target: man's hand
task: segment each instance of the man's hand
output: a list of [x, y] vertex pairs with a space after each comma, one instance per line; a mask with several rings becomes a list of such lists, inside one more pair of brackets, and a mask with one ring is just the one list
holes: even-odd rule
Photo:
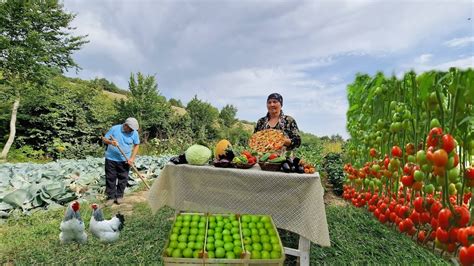
[[118, 147], [119, 145], [117, 141], [115, 140], [108, 139], [104, 137], [102, 137], [103, 142], [108, 145], [112, 145]]

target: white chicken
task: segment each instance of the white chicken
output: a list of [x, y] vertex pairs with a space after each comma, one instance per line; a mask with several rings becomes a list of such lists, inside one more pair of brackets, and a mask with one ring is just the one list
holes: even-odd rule
[[119, 213], [117, 214], [109, 220], [104, 220], [102, 211], [97, 204], [92, 204], [93, 213], [90, 222], [89, 230], [94, 236], [98, 237], [101, 242], [105, 242], [109, 243], [118, 240], [120, 232], [123, 228], [124, 224], [124, 216]]
[[61, 222], [60, 227], [61, 232], [59, 236], [60, 242], [63, 244], [74, 242], [81, 244], [87, 243], [87, 235], [85, 232], [85, 227], [84, 223], [81, 218], [79, 211], [80, 206], [79, 202], [75, 201], [69, 205], [65, 213], [64, 221]]

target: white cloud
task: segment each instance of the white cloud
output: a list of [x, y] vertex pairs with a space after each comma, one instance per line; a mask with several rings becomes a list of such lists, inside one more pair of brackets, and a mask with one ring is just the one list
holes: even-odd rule
[[474, 36], [471, 36], [469, 37], [458, 38], [452, 39], [444, 43], [446, 46], [451, 47], [462, 47], [473, 44], [470, 44], [474, 42]]
[[[446, 38], [455, 32], [473, 31], [465, 21], [465, 17], [471, 16], [472, 1], [341, 1], [216, 1], [212, 0], [192, 1], [76, 1], [66, 0], [65, 4], [68, 9], [78, 13], [75, 22], [79, 33], [88, 34], [90, 42], [77, 55], [77, 61], [84, 70], [79, 76], [84, 77], [98, 73], [125, 88], [129, 73], [141, 71], [146, 74], [156, 74], [159, 87], [164, 95], [180, 99], [185, 103], [195, 95], [219, 107], [229, 104], [237, 105], [239, 118], [253, 120], [265, 113], [265, 100], [268, 93], [279, 91], [285, 98], [285, 111], [294, 114], [303, 130], [320, 133], [330, 130], [345, 135], [345, 113], [347, 106], [345, 95], [345, 70], [363, 68], [368, 62], [356, 61], [349, 67], [344, 65], [338, 70], [339, 58], [347, 56], [357, 58], [394, 57], [414, 51], [422, 46], [445, 43]], [[444, 67], [444, 63], [434, 62], [434, 55], [421, 52], [433, 50], [428, 47], [418, 52], [420, 56], [402, 68], [427, 69], [431, 66]], [[472, 65], [472, 58], [448, 60], [445, 64]], [[445, 45], [460, 47], [466, 42], [450, 40]], [[318, 74], [325, 71], [325, 79], [318, 78]]]
[[413, 61], [415, 61], [415, 63], [424, 64], [428, 63], [432, 59], [433, 55], [431, 54], [423, 54], [421, 55]]

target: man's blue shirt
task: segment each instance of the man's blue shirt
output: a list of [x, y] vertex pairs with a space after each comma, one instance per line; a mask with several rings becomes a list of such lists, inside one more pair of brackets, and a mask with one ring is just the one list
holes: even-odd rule
[[[110, 139], [111, 135], [118, 143], [123, 152], [126, 154], [127, 158], [131, 157], [132, 150], [134, 145], [140, 144], [139, 136], [137, 131], [133, 131], [129, 133], [123, 131], [123, 124], [118, 124], [120, 125], [115, 125], [105, 134], [105, 138]], [[114, 161], [127, 161], [120, 152], [118, 148], [112, 145], [108, 145], [105, 155], [106, 159]]]

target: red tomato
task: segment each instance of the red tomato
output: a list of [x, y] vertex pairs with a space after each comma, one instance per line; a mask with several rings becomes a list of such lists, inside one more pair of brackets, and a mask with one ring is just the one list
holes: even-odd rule
[[448, 229], [450, 225], [450, 220], [452, 216], [452, 213], [449, 208], [444, 208], [439, 212], [438, 217], [439, 226], [444, 229]]
[[372, 157], [376, 157], [377, 153], [375, 149], [376, 148], [371, 148], [369, 154], [370, 152], [370, 156]]
[[416, 211], [422, 213], [424, 210], [423, 201], [423, 197], [418, 197], [414, 200], [413, 204]]
[[468, 241], [468, 229], [466, 228], [460, 228], [457, 233], [457, 241], [463, 245], [463, 246], [467, 247], [469, 242]]
[[433, 162], [436, 166], [440, 167], [444, 167], [447, 164], [448, 160], [448, 156], [447, 152], [443, 149], [439, 149], [435, 151], [433, 155]]
[[470, 265], [474, 264], [474, 244], [472, 244], [468, 247], [462, 247], [459, 252], [459, 259], [461, 263], [463, 266]]
[[406, 153], [407, 155], [411, 155], [415, 154], [415, 147], [413, 143], [407, 143], [405, 147]]
[[447, 243], [449, 240], [449, 236], [448, 232], [444, 230], [440, 227], [436, 230], [436, 238], [442, 243]]
[[456, 222], [459, 227], [465, 227], [468, 223], [470, 219], [470, 213], [468, 209], [466, 207], [462, 206], [456, 206], [455, 208], [455, 212]]
[[426, 232], [423, 230], [421, 230], [418, 234], [418, 238], [417, 236], [418, 242], [422, 242], [420, 243], [424, 242], [424, 241], [426, 237]]
[[271, 160], [276, 158], [280, 156], [276, 153], [274, 153], [270, 155], [268, 159]]
[[444, 134], [442, 137], [442, 148], [448, 153], [449, 153], [454, 149], [456, 145], [455, 140], [450, 134]]
[[402, 150], [401, 148], [397, 146], [393, 146], [391, 152], [391, 153], [393, 157], [397, 157], [401, 158], [402, 156]]
[[442, 207], [441, 203], [439, 201], [435, 201], [432, 205], [430, 209], [430, 210], [432, 217], [438, 217], [438, 215]]
[[413, 185], [414, 181], [414, 180], [413, 176], [409, 175], [406, 175], [401, 178], [401, 180], [402, 184], [406, 187], [411, 187]]
[[466, 178], [470, 180], [474, 180], [474, 168], [472, 167], [468, 168], [467, 167], [465, 174]]
[[246, 150], [242, 152], [242, 156], [243, 155], [247, 157], [247, 159], [253, 156], [252, 155], [248, 150], [247, 152]]

